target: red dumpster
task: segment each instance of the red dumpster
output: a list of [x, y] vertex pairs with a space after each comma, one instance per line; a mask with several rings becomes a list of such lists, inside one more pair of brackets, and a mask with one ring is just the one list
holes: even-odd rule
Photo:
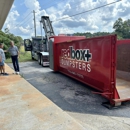
[[84, 36], [66, 36], [61, 35], [57, 36], [53, 36], [49, 38], [51, 39], [49, 42], [49, 54], [50, 58], [49, 58], [51, 62], [50, 64], [50, 68], [51, 68], [56, 71], [57, 66], [56, 62], [57, 64], [57, 57], [54, 57], [54, 54], [57, 54], [54, 52], [58, 50], [55, 49], [55, 46], [53, 46], [54, 44], [64, 42], [70, 42], [74, 40], [78, 40], [85, 39], [87, 38]]
[[[68, 42], [58, 42], [58, 36], [57, 38], [57, 42], [53, 42], [50, 42], [50, 68], [54, 70], [54, 71], [58, 71], [63, 73], [80, 81], [98, 90], [97, 94], [100, 94], [108, 99], [112, 105], [116, 106], [121, 104], [121, 102], [130, 100], [130, 82], [126, 81], [122, 79], [116, 79], [116, 58], [117, 44], [116, 35], [108, 35], [110, 36], [105, 36], [92, 38], [88, 39], [73, 40]], [[50, 39], [54, 38], [54, 41], [55, 41], [55, 38], [56, 37], [50, 37], [52, 38]]]

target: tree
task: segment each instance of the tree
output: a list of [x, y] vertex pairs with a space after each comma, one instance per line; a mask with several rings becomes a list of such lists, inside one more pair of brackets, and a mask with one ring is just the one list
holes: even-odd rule
[[118, 18], [118, 21], [117, 19], [113, 26], [113, 29], [115, 29], [115, 33], [117, 34], [119, 39], [125, 39], [130, 38], [130, 19], [129, 19], [125, 21], [124, 21], [120, 18]]
[[117, 21], [116, 19], [116, 21], [113, 26], [113, 27], [115, 30], [115, 32], [122, 32], [123, 24], [123, 20], [120, 18], [119, 17]]
[[86, 36], [86, 38], [89, 38], [99, 36], [103, 36], [108, 35], [113, 33], [105, 32], [98, 32], [92, 33], [88, 32], [84, 33], [78, 33], [80, 32], [76, 33], [73, 35], [78, 36]]
[[4, 31], [5, 33], [9, 33], [9, 29], [7, 28], [5, 28]]

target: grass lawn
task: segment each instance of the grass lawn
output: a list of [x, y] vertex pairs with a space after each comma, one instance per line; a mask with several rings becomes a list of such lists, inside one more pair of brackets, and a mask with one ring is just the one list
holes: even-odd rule
[[[20, 47], [20, 51], [19, 62], [21, 62], [32, 61], [31, 54], [31, 52], [30, 51], [26, 52], [24, 49], [24, 46], [22, 46]], [[4, 62], [8, 63], [12, 62], [11, 59], [11, 58], [8, 59]]]

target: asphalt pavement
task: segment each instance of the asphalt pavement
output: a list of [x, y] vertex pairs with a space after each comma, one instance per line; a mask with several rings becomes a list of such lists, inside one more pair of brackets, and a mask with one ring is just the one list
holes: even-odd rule
[[[58, 106], [63, 110], [65, 111], [71, 116], [84, 125], [84, 127], [88, 124], [91, 126], [100, 130], [130, 130], [130, 102], [125, 102], [122, 106], [111, 109], [109, 109], [101, 105], [102, 103], [107, 101], [105, 98], [100, 95], [95, 94], [91, 93], [96, 90], [82, 83], [67, 76], [63, 74], [58, 72], [54, 72], [48, 67], [43, 67], [38, 64], [36, 60], [32, 62], [28, 62], [20, 63], [20, 68], [21, 72], [20, 73], [23, 78], [24, 78], [38, 90]], [[12, 64], [7, 64], [11, 67], [12, 67]]]

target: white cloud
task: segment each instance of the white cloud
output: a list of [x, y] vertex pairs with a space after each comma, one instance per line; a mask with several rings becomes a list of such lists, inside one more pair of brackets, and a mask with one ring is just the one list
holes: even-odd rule
[[33, 26], [33, 14], [28, 22], [23, 22], [26, 24], [19, 26], [21, 27], [14, 27], [13, 25], [19, 24], [17, 20], [18, 17], [19, 19], [19, 16], [24, 19], [32, 10], [36, 10], [36, 17], [37, 35], [40, 35], [40, 24], [39, 22], [41, 18], [41, 16], [45, 15], [49, 16], [51, 21], [53, 21], [52, 24], [56, 35], [60, 33], [67, 33], [84, 32], [91, 31], [89, 32], [106, 31], [113, 31], [112, 27], [115, 21], [120, 17], [121, 17], [125, 20], [130, 18], [129, 10], [130, 6], [130, 1], [126, 0], [123, 0], [120, 2], [95, 10], [72, 17], [65, 19], [57, 21], [59, 19], [60, 19], [79, 13], [104, 5], [115, 1], [113, 0], [95, 0], [97, 1], [90, 0], [83, 0], [85, 1], [77, 0], [68, 0], [59, 2], [58, 4], [53, 6], [46, 9], [43, 9], [38, 0], [24, 0], [24, 5], [25, 5], [27, 9], [24, 13], [25, 14], [19, 14], [14, 5], [13, 6], [8, 18], [6, 21], [6, 26], [12, 30], [12, 32], [23, 35], [29, 36], [33, 34], [33, 29], [29, 29], [34, 27]]
[[18, 16], [20, 15], [17, 10], [12, 10], [14, 11], [11, 11], [6, 21], [8, 24], [8, 22], [15, 21]]
[[6, 20], [5, 25], [9, 30], [12, 30], [13, 29], [16, 22], [17, 16], [18, 18], [20, 14], [19, 14], [17, 10], [12, 10], [9, 14]]
[[25, 0], [24, 2], [26, 7], [30, 10], [32, 10], [39, 11], [41, 7], [40, 6], [39, 2], [36, 0]]
[[65, 28], [56, 28], [56, 32], [60, 32], [57, 34], [70, 34], [74, 33], [74, 30], [73, 29]]
[[20, 31], [25, 34], [28, 34], [30, 31], [29, 32], [28, 28], [19, 27]]
[[66, 4], [65, 7], [65, 9], [71, 9], [71, 8], [70, 4]]
[[16, 7], [13, 3], [12, 8], [13, 9]]

